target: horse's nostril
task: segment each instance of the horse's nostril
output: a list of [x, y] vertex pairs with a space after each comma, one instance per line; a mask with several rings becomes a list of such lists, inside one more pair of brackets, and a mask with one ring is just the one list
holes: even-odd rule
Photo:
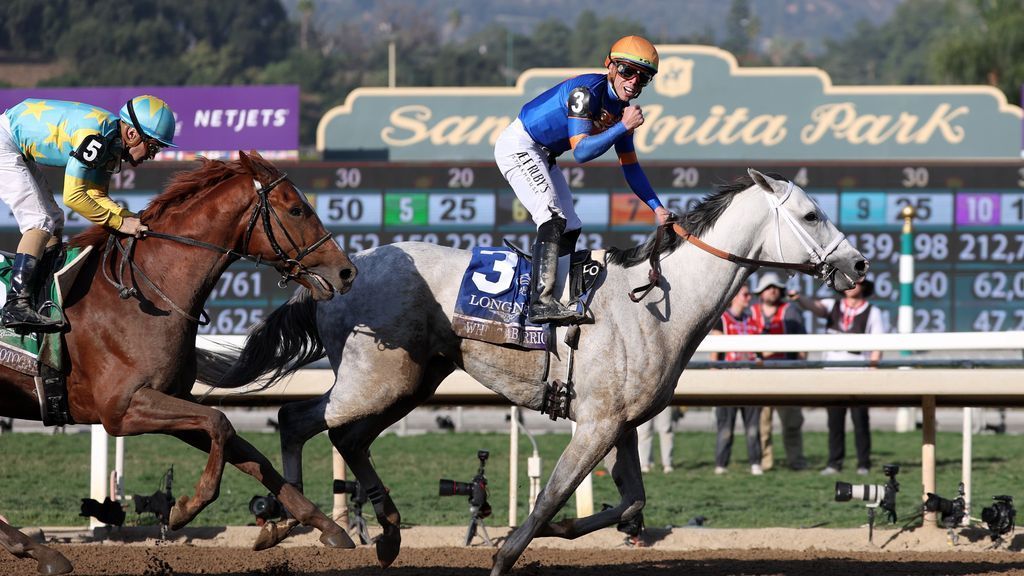
[[352, 279], [354, 275], [354, 270], [351, 268], [343, 268], [340, 272], [340, 278], [345, 281], [348, 281]]
[[861, 260], [854, 265], [854, 269], [859, 273], [866, 273], [869, 267], [868, 260]]

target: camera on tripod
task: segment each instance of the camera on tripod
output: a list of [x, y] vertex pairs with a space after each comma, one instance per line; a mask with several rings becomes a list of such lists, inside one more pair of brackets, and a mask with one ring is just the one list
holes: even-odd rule
[[489, 537], [483, 524], [483, 520], [492, 514], [492, 509], [487, 499], [487, 480], [485, 476], [485, 465], [490, 453], [486, 450], [478, 450], [477, 455], [479, 466], [476, 476], [469, 482], [461, 482], [448, 479], [439, 479], [439, 496], [468, 496], [470, 507], [470, 521], [464, 545], [469, 546], [479, 526], [486, 544], [494, 546]]
[[[159, 489], [150, 496], [136, 495], [132, 496], [135, 506], [135, 514], [151, 513], [155, 515], [161, 528], [161, 534], [166, 535], [170, 512], [175, 500], [172, 493], [173, 475], [173, 465], [166, 472], [161, 481]], [[94, 517], [106, 524], [119, 526], [123, 525], [126, 515], [121, 501], [113, 501], [108, 497], [102, 503], [90, 498], [82, 500], [80, 516], [87, 517]]]
[[889, 479], [885, 484], [859, 485], [839, 481], [835, 482], [835, 502], [847, 502], [853, 500], [865, 501], [868, 510], [869, 530], [869, 543], [873, 539], [873, 527], [876, 507], [886, 511], [890, 523], [895, 523], [897, 519], [896, 504], [896, 495], [900, 489], [896, 476], [901, 468], [897, 465], [889, 464], [882, 467], [884, 475]]
[[938, 522], [940, 526], [951, 529], [961, 525], [966, 515], [965, 489], [963, 481], [958, 484], [958, 497], [954, 499], [946, 499], [934, 493], [926, 493], [927, 498], [923, 505], [924, 511], [938, 513]]
[[358, 535], [362, 544], [368, 544], [371, 540], [366, 522], [362, 514], [362, 507], [369, 500], [366, 491], [358, 481], [351, 481], [339, 479], [335, 479], [333, 483], [333, 494], [345, 494], [351, 497], [350, 502], [354, 518], [352, 523], [352, 527]]
[[1012, 496], [1006, 495], [993, 496], [993, 502], [992, 506], [983, 508], [981, 515], [982, 519], [986, 524], [993, 540], [1000, 540], [1002, 536], [1012, 531], [1015, 526], [1015, 510]]

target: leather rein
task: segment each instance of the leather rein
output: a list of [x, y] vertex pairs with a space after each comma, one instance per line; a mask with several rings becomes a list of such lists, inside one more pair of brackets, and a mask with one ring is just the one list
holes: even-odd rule
[[[249, 254], [248, 247], [257, 222], [262, 221], [265, 235], [276, 256], [285, 267], [285, 271], [271, 263], [282, 276], [277, 286], [284, 288], [291, 281], [310, 272], [300, 261], [333, 237], [329, 232], [306, 248], [300, 248], [288, 232], [277, 213], [270, 204], [269, 195], [278, 185], [288, 179], [284, 173], [264, 187], [258, 180], [252, 180], [258, 200], [248, 221], [242, 252], [192, 238], [146, 230], [143, 236], [164, 239], [226, 255], [231, 259], [252, 261], [258, 266], [264, 263], [262, 256]], [[138, 288], [126, 286], [124, 279], [128, 266], [132, 271], [132, 278], [138, 276], [166, 303], [176, 312], [201, 326], [209, 325], [210, 320], [204, 309], [198, 318], [193, 316], [174, 303], [145, 273], [133, 258], [136, 237], [131, 236], [124, 245], [113, 233], [108, 238], [103, 257], [102, 267], [105, 279], [117, 289], [120, 298], [125, 299], [139, 295]], [[292, 259], [281, 247], [274, 233], [271, 215], [297, 255]], [[107, 264], [115, 247], [122, 254], [116, 280], [110, 276]]]
[[711, 246], [687, 230], [674, 218], [659, 226], [656, 231], [655, 241], [650, 254], [649, 262], [651, 268], [648, 275], [649, 282], [630, 291], [629, 297], [634, 303], [638, 303], [649, 294], [661, 279], [660, 249], [669, 228], [683, 240], [704, 251], [719, 258], [745, 266], [764, 267], [798, 271], [816, 277], [822, 277], [827, 264], [822, 260], [815, 264], [805, 263], [794, 263], [771, 261], [743, 257]]

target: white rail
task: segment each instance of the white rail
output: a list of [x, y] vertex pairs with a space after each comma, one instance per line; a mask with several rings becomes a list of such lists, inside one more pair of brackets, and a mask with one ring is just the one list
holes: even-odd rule
[[[690, 405], [803, 405], [865, 404], [875, 406], [1024, 406], [1024, 369], [986, 369], [984, 378], [971, 378], [961, 369], [875, 370], [868, 372], [852, 370], [830, 370], [826, 376], [821, 370], [803, 369], [742, 370], [686, 370], [675, 389], [674, 403]], [[738, 351], [795, 351], [818, 352], [831, 350], [934, 351], [963, 351], [967, 353], [981, 351], [1024, 351], [1024, 332], [990, 332], [863, 335], [776, 335], [708, 336], [698, 348], [698, 353]], [[244, 404], [274, 404], [321, 395], [330, 388], [334, 380], [328, 369], [302, 370], [288, 380], [267, 390], [240, 394], [238, 390], [212, 390], [197, 384], [193, 392], [199, 396], [208, 392], [212, 400], [221, 405]], [[507, 401], [460, 371], [445, 380], [434, 395], [434, 402], [446, 404], [489, 404], [508, 405]], [[197, 345], [203, 349], [225, 351], [243, 344], [245, 336], [199, 336]], [[102, 479], [103, 486], [92, 486], [92, 497], [102, 500], [106, 488], [105, 473], [93, 474], [94, 484]], [[964, 455], [964, 476], [969, 477], [970, 444], [965, 436]], [[934, 451], [924, 450], [929, 445], [924, 437], [922, 454], [934, 460]], [[94, 468], [105, 472], [106, 463], [94, 460]], [[511, 435], [510, 442], [518, 443], [518, 435]], [[93, 442], [105, 441], [94, 434]]]

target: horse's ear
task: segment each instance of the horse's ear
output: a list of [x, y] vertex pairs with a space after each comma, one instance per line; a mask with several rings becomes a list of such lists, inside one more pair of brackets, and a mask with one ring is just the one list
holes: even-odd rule
[[752, 179], [754, 183], [766, 191], [772, 193], [780, 192], [782, 187], [778, 181], [768, 176], [753, 168], [748, 168], [748, 174]]
[[253, 149], [247, 154], [239, 149], [239, 160], [242, 167], [256, 179], [264, 183], [272, 180], [272, 175], [270, 170], [266, 167], [265, 162], [259, 154]]

